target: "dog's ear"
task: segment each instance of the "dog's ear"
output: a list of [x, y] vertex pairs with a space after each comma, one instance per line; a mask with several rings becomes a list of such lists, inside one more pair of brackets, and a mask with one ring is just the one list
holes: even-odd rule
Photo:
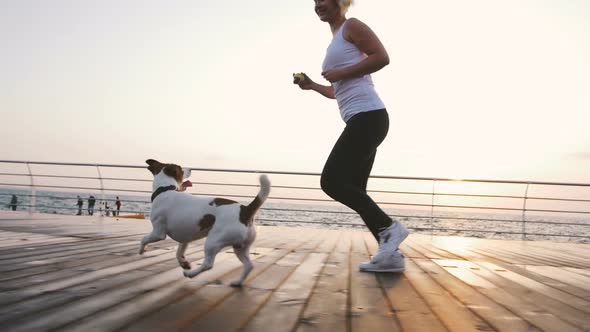
[[154, 176], [156, 175], [161, 171], [164, 166], [165, 165], [153, 159], [149, 159], [145, 161], [149, 166], [148, 165], [148, 169]]
[[163, 169], [164, 173], [169, 176], [175, 179], [179, 184], [182, 182], [184, 173], [181, 167], [175, 164], [166, 164]]

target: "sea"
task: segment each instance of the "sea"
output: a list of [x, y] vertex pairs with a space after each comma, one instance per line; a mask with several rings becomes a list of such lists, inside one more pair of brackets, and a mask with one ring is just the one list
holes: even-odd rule
[[[495, 211], [470, 211], [460, 210], [388, 208], [383, 209], [391, 216], [401, 221], [414, 232], [425, 234], [459, 236], [496, 239], [500, 239], [590, 243], [590, 215], [555, 214], [537, 215], [517, 213], [499, 213]], [[365, 227], [359, 216], [353, 211], [338, 203], [321, 205], [310, 203], [303, 204], [269, 199], [258, 214], [256, 223], [260, 225], [302, 227], [337, 228], [360, 228]], [[88, 205], [89, 193], [36, 191], [34, 196], [27, 190], [0, 188], [0, 210], [9, 210], [12, 195], [16, 195], [18, 200], [17, 211], [32, 210], [36, 213], [67, 215], [75, 215], [81, 212], [81, 217], [89, 216]], [[94, 194], [96, 200], [94, 215], [112, 216], [117, 195], [123, 204], [119, 215], [142, 215], [148, 220], [151, 205], [149, 196], [104, 194]], [[83, 199], [83, 208], [79, 211], [77, 204], [78, 196]], [[249, 200], [239, 203], [248, 204]]]

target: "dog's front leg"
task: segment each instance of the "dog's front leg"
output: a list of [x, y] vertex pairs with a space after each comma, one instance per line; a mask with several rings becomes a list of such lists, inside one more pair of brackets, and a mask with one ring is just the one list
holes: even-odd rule
[[240, 278], [237, 280], [230, 283], [230, 286], [235, 287], [241, 287], [243, 282], [247, 277], [253, 268], [253, 265], [250, 259], [249, 255], [249, 251], [250, 247], [248, 246], [246, 247], [234, 246], [234, 251], [239, 260], [241, 261], [244, 266], [244, 269]]
[[188, 246], [188, 243], [179, 243], [176, 256], [179, 263], [182, 268], [185, 269], [190, 270], [191, 266], [187, 259], [185, 258], [184, 254]]
[[212, 268], [215, 260], [215, 258], [219, 251], [224, 247], [215, 241], [211, 241], [209, 237], [205, 244], [205, 259], [200, 267], [192, 271], [188, 270], [184, 270], [183, 275], [188, 278], [193, 278], [199, 274], [203, 272]]
[[150, 243], [160, 241], [165, 239], [166, 237], [166, 230], [163, 224], [159, 221], [152, 221], [153, 227], [153, 231], [149, 234], [145, 236], [144, 237], [141, 241], [139, 252], [140, 256], [141, 255], [145, 252], [145, 246]]

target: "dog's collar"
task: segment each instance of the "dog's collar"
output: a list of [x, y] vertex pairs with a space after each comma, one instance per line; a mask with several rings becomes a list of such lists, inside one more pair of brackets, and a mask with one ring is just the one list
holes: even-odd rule
[[168, 191], [172, 190], [176, 190], [177, 187], [173, 185], [169, 185], [171, 186], [161, 187], [157, 188], [155, 192], [153, 193], [151, 197], [151, 201], [153, 202], [156, 197], [162, 193]]

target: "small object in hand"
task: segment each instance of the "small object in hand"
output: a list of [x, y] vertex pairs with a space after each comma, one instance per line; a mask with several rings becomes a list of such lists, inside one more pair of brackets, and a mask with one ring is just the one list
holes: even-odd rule
[[293, 82], [294, 84], [298, 84], [303, 81], [305, 80], [306, 76], [305, 74], [301, 72], [302, 73], [294, 73], [293, 76]]
[[187, 180], [182, 183], [182, 187], [192, 187], [192, 182], [188, 180]]

